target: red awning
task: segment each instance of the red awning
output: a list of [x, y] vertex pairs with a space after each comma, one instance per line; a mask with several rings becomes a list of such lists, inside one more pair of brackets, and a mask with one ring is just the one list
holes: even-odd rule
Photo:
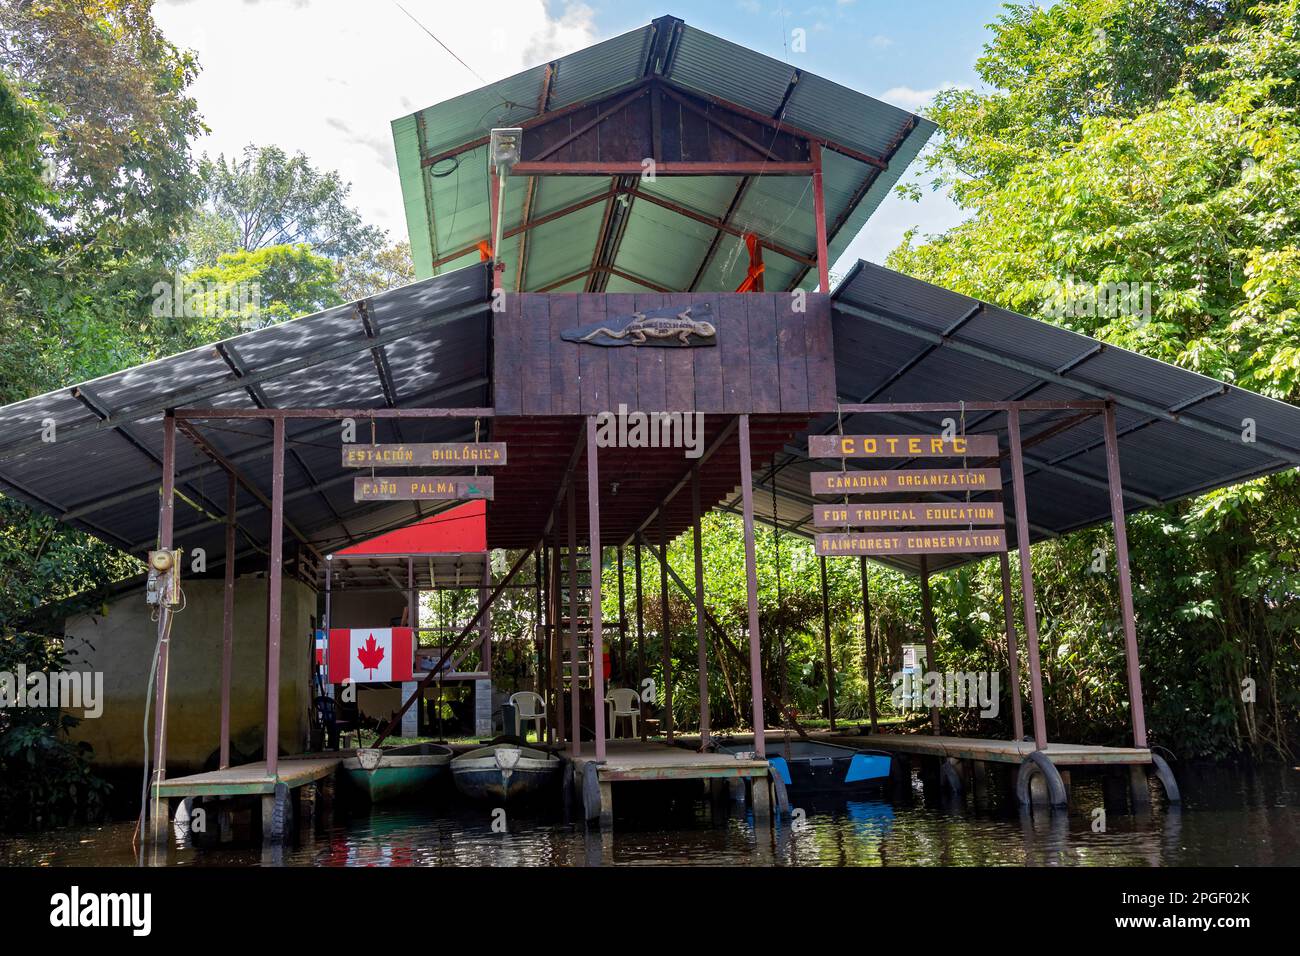
[[336, 552], [337, 556], [425, 555], [430, 554], [465, 554], [486, 552], [486, 501], [471, 501], [404, 527], [388, 532]]

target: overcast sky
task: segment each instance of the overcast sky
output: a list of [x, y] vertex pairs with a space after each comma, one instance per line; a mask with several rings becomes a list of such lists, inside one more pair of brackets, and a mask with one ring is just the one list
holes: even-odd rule
[[[991, 0], [838, 0], [809, 4], [754, 0], [654, 4], [623, 0], [576, 2], [532, 0], [489, 0], [481, 3], [399, 0], [403, 6], [474, 70], [461, 65], [390, 0], [158, 0], [153, 16], [172, 43], [196, 51], [202, 70], [191, 90], [211, 131], [198, 145], [200, 152], [235, 154], [249, 143], [305, 152], [318, 167], [337, 169], [352, 185], [352, 199], [367, 221], [388, 230], [393, 240], [406, 236], [389, 121], [481, 85], [477, 75], [490, 82], [671, 13], [689, 23], [905, 108], [917, 109], [945, 85], [975, 85], [972, 69], [999, 5]], [[943, 195], [929, 195], [920, 204], [889, 198], [845, 256], [882, 261], [910, 225], [933, 233], [959, 221], [960, 214]], [[808, 51], [794, 54], [786, 49], [792, 29], [804, 29]]]

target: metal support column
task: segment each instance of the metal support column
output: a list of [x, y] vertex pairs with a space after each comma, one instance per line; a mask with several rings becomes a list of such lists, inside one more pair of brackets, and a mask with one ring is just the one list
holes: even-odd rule
[[751, 683], [755, 753], [760, 760], [765, 758], [765, 731], [763, 709], [763, 687], [761, 667], [761, 651], [757, 597], [757, 572], [754, 531], [752, 471], [749, 415], [741, 414], [738, 423], [738, 434], [746, 576]]
[[1122, 480], [1120, 468], [1115, 412], [1113, 404], [1108, 403], [1103, 414], [1105, 435], [1107, 470], [1119, 585], [1122, 623], [1124, 632], [1127, 675], [1134, 743], [1134, 747], [1147, 748], [1147, 740], [1141, 682], [1139, 654], [1136, 637], [1131, 576], [1127, 539]]
[[1035, 747], [1040, 750], [1047, 745], [1035, 595], [1032, 576], [1029, 521], [1027, 513], [1019, 417], [1019, 408], [1013, 407], [1008, 410], [1008, 435], [1012, 473], [1017, 541], [1021, 572], [1022, 594], [1024, 606], [1024, 622], [1031, 680], [1031, 706]]

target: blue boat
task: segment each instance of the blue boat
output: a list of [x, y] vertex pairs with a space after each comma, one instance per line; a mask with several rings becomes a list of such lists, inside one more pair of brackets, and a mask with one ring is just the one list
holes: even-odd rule
[[[767, 759], [789, 791], [801, 793], [830, 792], [855, 792], [883, 787], [890, 780], [892, 757], [888, 752], [858, 749], [819, 741], [803, 740], [780, 742], [769, 740]], [[753, 753], [753, 746], [722, 742], [717, 745], [717, 751], [735, 755]]]

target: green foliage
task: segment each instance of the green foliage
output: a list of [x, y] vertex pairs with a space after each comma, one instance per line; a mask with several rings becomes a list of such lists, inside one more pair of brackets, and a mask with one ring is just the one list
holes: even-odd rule
[[[79, 720], [54, 708], [0, 708], [0, 827], [7, 829], [31, 829], [96, 819], [104, 812], [104, 801], [111, 787], [93, 774], [90, 765], [91, 749], [87, 743], [72, 744], [67, 733]], [[69, 670], [72, 664], [62, 650], [62, 642], [35, 634], [0, 630], [0, 671], [16, 674], [21, 664], [28, 673], [39, 671], [50, 673]]]
[[[977, 67], [990, 92], [950, 91], [939, 97], [934, 112], [944, 139], [928, 161], [937, 178], [972, 213], [969, 220], [939, 236], [912, 236], [889, 257], [893, 268], [1020, 311], [1046, 313], [1054, 291], [1070, 281], [1150, 283], [1153, 314], [1075, 314], [1057, 319], [1084, 333], [1286, 400], [1300, 401], [1300, 223], [1300, 132], [1295, 81], [1300, 74], [1300, 10], [1295, 0], [1257, 4], [1065, 1], [1048, 8], [1010, 7]], [[1216, 493], [1190, 505], [1134, 519], [1131, 540], [1147, 698], [1158, 739], [1192, 753], [1286, 752], [1296, 724], [1294, 634], [1298, 631], [1295, 476], [1285, 475]], [[1049, 702], [1063, 726], [1083, 730], [1089, 705], [1097, 723], [1117, 730], [1123, 723], [1122, 671], [1107, 624], [1114, 595], [1078, 574], [1087, 562], [1074, 538], [1036, 548], [1036, 562], [1061, 569], [1039, 586], [1059, 653], [1048, 653]], [[1242, 702], [1241, 680], [1258, 680], [1258, 703]]]
[[271, 246], [252, 251], [241, 250], [220, 255], [214, 265], [201, 267], [181, 277], [183, 308], [177, 311], [171, 287], [164, 284], [154, 287], [158, 293], [153, 309], [157, 318], [172, 320], [164, 327], [183, 344], [195, 346], [299, 316], [313, 313], [344, 301], [336, 286], [334, 267], [330, 261], [314, 254], [306, 244], [287, 246]]
[[350, 187], [335, 171], [318, 171], [303, 153], [290, 156], [276, 146], [259, 147], [248, 145], [241, 156], [228, 161], [224, 155], [203, 159], [198, 170], [203, 181], [204, 207], [197, 229], [189, 235], [190, 252], [198, 265], [213, 264], [221, 254], [241, 249], [251, 251], [270, 246], [308, 244], [319, 254], [336, 261], [346, 257], [376, 253], [383, 244], [383, 231], [363, 224], [359, 213], [347, 204]]

